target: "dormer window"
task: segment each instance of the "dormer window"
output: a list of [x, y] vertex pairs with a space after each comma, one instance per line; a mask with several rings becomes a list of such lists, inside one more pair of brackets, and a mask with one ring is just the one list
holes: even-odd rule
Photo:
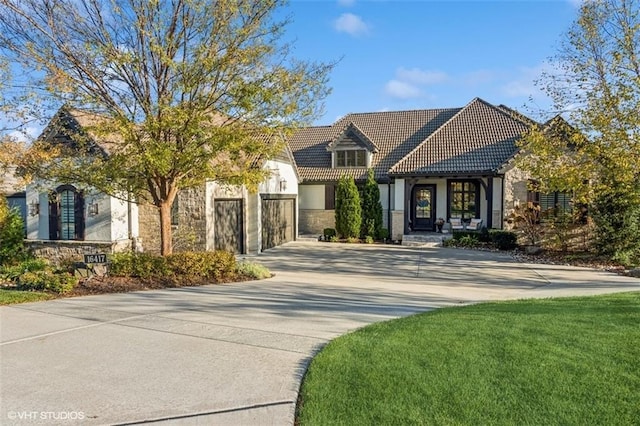
[[360, 167], [371, 167], [372, 159], [373, 154], [377, 153], [378, 149], [374, 142], [353, 123], [349, 123], [336, 137], [331, 140], [327, 147], [328, 151], [332, 152], [332, 159], [333, 167], [337, 168]]
[[367, 154], [366, 150], [362, 149], [356, 150], [342, 150], [336, 151], [336, 162], [335, 167], [365, 167]]

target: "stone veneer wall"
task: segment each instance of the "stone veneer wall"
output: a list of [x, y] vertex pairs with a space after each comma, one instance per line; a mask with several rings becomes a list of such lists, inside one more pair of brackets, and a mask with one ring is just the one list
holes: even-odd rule
[[104, 253], [108, 254], [128, 250], [132, 247], [130, 240], [125, 240], [114, 242], [69, 241], [65, 240], [58, 240], [54, 241], [48, 240], [25, 240], [25, 244], [29, 251], [36, 256], [45, 258], [57, 265], [64, 261], [83, 261], [83, 254], [98, 254]]
[[392, 213], [392, 229], [390, 230], [391, 234], [390, 235], [392, 240], [402, 240], [404, 233], [404, 211], [397, 211], [393, 210]]
[[299, 225], [299, 234], [321, 234], [325, 228], [335, 228], [335, 210], [299, 210], [298, 227]]
[[[178, 226], [172, 226], [172, 238], [174, 251], [199, 250], [206, 251], [206, 227], [205, 190], [204, 186], [192, 189], [183, 190], [178, 193]], [[139, 232], [144, 252], [159, 254], [161, 245], [159, 212], [154, 206], [146, 205], [139, 205]]]
[[[527, 203], [528, 195], [528, 183], [530, 176], [528, 173], [516, 167], [514, 167], [505, 173], [505, 177], [503, 182], [504, 188], [504, 204], [503, 208], [504, 214], [503, 220], [507, 218], [515, 209], [515, 202], [517, 199], [521, 206]], [[509, 229], [511, 228], [510, 224], [504, 222], [505, 229]]]
[[178, 226], [172, 226], [173, 247], [175, 252], [192, 250], [197, 251], [206, 251], [206, 237], [207, 233], [206, 224], [206, 220], [205, 185], [199, 187], [180, 191], [178, 195]]

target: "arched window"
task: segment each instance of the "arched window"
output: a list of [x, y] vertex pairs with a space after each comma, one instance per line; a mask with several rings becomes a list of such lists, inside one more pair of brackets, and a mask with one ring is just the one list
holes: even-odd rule
[[49, 211], [49, 232], [51, 240], [83, 240], [85, 224], [84, 215], [84, 199], [81, 191], [70, 185], [64, 185], [59, 187], [50, 194]]

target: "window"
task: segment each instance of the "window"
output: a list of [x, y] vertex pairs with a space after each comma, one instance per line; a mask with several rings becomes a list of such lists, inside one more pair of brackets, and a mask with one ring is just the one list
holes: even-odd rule
[[449, 181], [449, 217], [458, 217], [468, 221], [472, 218], [478, 217], [479, 188], [476, 181]]
[[555, 217], [561, 212], [572, 211], [572, 194], [570, 193], [557, 191], [546, 193], [539, 192], [538, 187], [538, 183], [535, 181], [530, 181], [527, 196], [527, 202], [532, 204], [534, 206], [539, 206], [541, 214], [546, 217]]
[[336, 158], [336, 167], [366, 167], [366, 150], [341, 150], [335, 152]]
[[84, 235], [85, 220], [84, 213], [84, 199], [82, 193], [74, 187], [69, 185], [58, 187], [58, 188], [50, 193], [49, 202], [49, 236], [51, 240], [84, 240]]

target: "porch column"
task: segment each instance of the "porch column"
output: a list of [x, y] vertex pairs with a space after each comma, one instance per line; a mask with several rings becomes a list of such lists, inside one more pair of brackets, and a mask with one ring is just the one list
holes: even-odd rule
[[494, 185], [494, 181], [493, 177], [488, 177], [488, 184], [486, 188], [487, 210], [487, 221], [486, 225], [487, 229], [492, 229], [493, 215], [493, 199]]
[[394, 195], [394, 209], [391, 214], [390, 235], [393, 240], [401, 240], [404, 233], [405, 219], [405, 209], [404, 211], [405, 201], [406, 183], [404, 179], [395, 179], [394, 184], [393, 197]]

